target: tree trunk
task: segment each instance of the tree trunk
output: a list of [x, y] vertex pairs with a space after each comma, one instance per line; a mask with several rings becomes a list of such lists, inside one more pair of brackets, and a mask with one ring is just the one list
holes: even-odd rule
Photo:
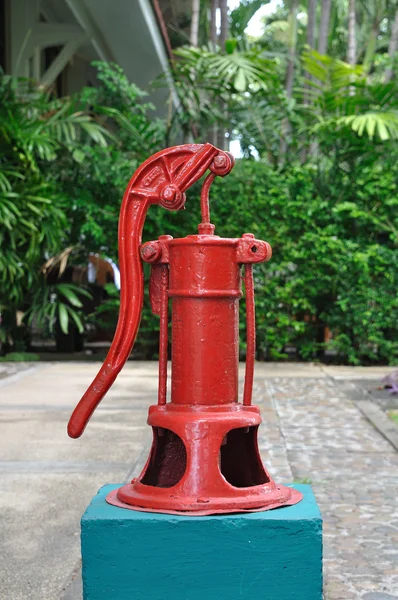
[[316, 10], [317, 0], [308, 0], [307, 17], [308, 17], [307, 24], [307, 45], [311, 48], [315, 48], [315, 39], [316, 17]]
[[291, 29], [291, 39], [289, 40], [288, 57], [286, 74], [285, 85], [286, 94], [288, 98], [292, 97], [293, 82], [294, 78], [295, 54], [296, 49], [297, 27], [298, 0], [293, 0], [291, 15], [291, 20], [292, 24]]
[[[394, 55], [397, 50], [398, 42], [398, 10], [397, 10], [394, 21], [393, 21], [391, 29], [391, 33], [388, 50], [388, 55], [392, 61]], [[385, 81], [386, 83], [390, 81], [393, 75], [393, 71], [391, 67], [388, 67], [385, 73]]]
[[292, 5], [291, 12], [289, 16], [289, 30], [288, 53], [287, 69], [286, 73], [285, 86], [286, 94], [288, 98], [291, 98], [292, 94], [294, 74], [295, 54], [296, 50], [297, 34], [297, 24], [298, 4], [298, 0], [293, 0]]
[[210, 40], [212, 44], [214, 50], [217, 45], [217, 30], [216, 19], [218, 4], [218, 0], [211, 0], [210, 11]]
[[[225, 43], [228, 38], [229, 32], [228, 7], [228, 0], [219, 0], [220, 15], [221, 17], [220, 30], [219, 43], [220, 41], [221, 52], [225, 52]], [[228, 149], [228, 142], [226, 136], [227, 130], [224, 122], [219, 122], [217, 129], [217, 147], [223, 150]], [[219, 104], [220, 110], [226, 123], [228, 119], [226, 103], [221, 100]]]
[[318, 47], [318, 52], [321, 54], [326, 54], [327, 50], [328, 40], [328, 34], [330, 17], [331, 7], [331, 0], [322, 0], [322, 6], [320, 24], [319, 30]]
[[369, 73], [371, 69], [373, 64], [377, 46], [377, 39], [379, 34], [380, 28], [380, 23], [379, 19], [376, 19], [373, 24], [369, 39], [366, 48], [366, 50], [363, 62], [363, 68], [365, 73]]
[[[290, 99], [292, 95], [294, 76], [294, 70], [296, 46], [297, 34], [297, 24], [298, 0], [293, 0], [291, 10], [289, 17], [289, 28], [288, 57], [285, 84], [285, 90], [287, 98]], [[286, 138], [290, 130], [290, 124], [287, 118], [283, 120], [282, 127], [282, 134], [280, 144], [280, 154], [283, 158], [286, 153], [287, 147], [287, 142]]]
[[198, 47], [199, 26], [200, 4], [200, 0], [192, 0], [192, 14], [191, 23], [190, 38], [190, 42], [191, 46]]
[[[316, 10], [317, 0], [308, 0], [307, 15], [307, 37], [306, 41], [308, 46], [312, 49], [315, 47], [315, 39], [316, 17]], [[304, 100], [304, 104], [307, 105], [308, 103], [308, 95], [307, 91], [309, 88], [308, 84], [305, 84]], [[306, 78], [311, 80], [311, 76], [306, 72]]]
[[356, 11], [355, 0], [349, 0], [348, 19], [348, 39], [347, 60], [348, 64], [354, 66], [356, 63]]
[[[217, 16], [217, 11], [219, 4], [219, 0], [211, 0], [210, 5], [210, 40], [213, 51], [215, 51], [217, 46], [218, 41], [217, 26], [216, 22]], [[211, 143], [215, 146], [217, 146], [217, 125], [213, 124], [209, 129], [208, 134], [208, 138]]]
[[228, 38], [229, 32], [228, 9], [228, 0], [219, 0], [219, 5], [221, 17], [220, 40], [220, 45], [223, 52], [225, 49], [225, 43]]
[[[309, 48], [313, 49], [315, 46], [316, 22], [316, 10], [317, 0], [308, 0], [307, 13], [307, 37], [306, 41]], [[304, 83], [304, 92], [303, 103], [306, 107], [310, 104], [308, 91], [310, 87], [308, 83]], [[305, 163], [307, 159], [308, 151], [307, 145], [303, 144], [300, 156], [301, 163]], [[311, 81], [311, 76], [309, 73], [305, 73], [307, 79]]]

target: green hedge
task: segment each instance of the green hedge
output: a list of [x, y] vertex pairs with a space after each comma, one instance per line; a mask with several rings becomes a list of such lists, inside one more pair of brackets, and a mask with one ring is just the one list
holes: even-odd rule
[[[237, 237], [248, 231], [271, 243], [274, 255], [270, 262], [255, 267], [258, 359], [279, 359], [287, 356], [286, 349], [295, 349], [297, 357], [306, 360], [323, 357], [325, 350], [332, 349], [340, 362], [367, 364], [371, 362], [395, 363], [398, 355], [398, 308], [397, 293], [398, 271], [397, 248], [398, 168], [391, 170], [362, 167], [359, 173], [348, 174], [338, 169], [322, 175], [312, 167], [295, 167], [278, 173], [265, 164], [240, 159], [231, 174], [213, 185], [211, 196], [212, 219], [220, 236]], [[150, 209], [145, 229], [145, 241], [166, 233], [179, 237], [195, 232], [199, 217], [199, 186], [189, 193], [185, 212], [169, 213], [156, 206]], [[150, 357], [156, 352], [158, 320], [151, 314], [147, 298], [139, 338], [141, 352]], [[245, 349], [244, 305], [242, 301], [241, 336], [242, 357]], [[333, 332], [333, 339], [324, 345], [323, 338], [325, 325]]]

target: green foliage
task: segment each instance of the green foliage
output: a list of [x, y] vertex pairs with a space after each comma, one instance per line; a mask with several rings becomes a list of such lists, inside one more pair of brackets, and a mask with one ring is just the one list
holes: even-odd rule
[[[219, 235], [240, 237], [245, 230], [271, 242], [275, 255], [269, 264], [256, 266], [258, 358], [283, 359], [292, 347], [303, 360], [323, 358], [326, 350], [332, 350], [339, 360], [353, 364], [397, 361], [398, 205], [397, 153], [398, 119], [396, 58], [387, 54], [396, 4], [379, 0], [371, 8], [360, 2], [356, 9], [358, 58], [362, 64], [351, 66], [344, 62], [347, 54], [347, 2], [333, 3], [327, 56], [306, 48], [306, 5], [301, 6], [295, 22], [291, 3], [282, 2], [265, 20], [264, 36], [250, 40], [244, 30], [255, 10], [266, 2], [244, 0], [230, 14], [230, 36], [223, 48], [207, 46], [208, 24], [201, 28], [201, 48], [176, 48], [171, 68], [180, 107], [176, 108], [170, 99], [166, 121], [154, 120], [144, 92], [128, 80], [119, 66], [109, 63], [96, 63], [98, 86], [82, 89], [75, 97], [53, 100], [27, 83], [2, 77], [0, 81], [0, 280], [1, 344], [14, 340], [14, 349], [23, 349], [25, 331], [15, 320], [15, 309], [30, 309], [27, 319], [65, 333], [71, 324], [81, 332], [85, 324], [81, 314], [87, 292], [70, 284], [43, 285], [39, 266], [67, 246], [80, 247], [83, 262], [89, 252], [98, 252], [117, 260], [117, 221], [124, 188], [138, 165], [157, 150], [184, 141], [226, 141], [225, 132], [240, 143], [245, 159], [239, 161], [231, 175], [214, 185], [212, 211]], [[174, 214], [152, 206], [145, 224], [144, 240], [157, 238], [162, 232], [178, 237], [194, 232], [199, 221], [199, 186], [189, 194], [186, 211]], [[152, 315], [146, 295], [138, 343], [141, 357], [152, 358], [157, 354], [158, 319]], [[108, 329], [116, 323], [120, 294], [108, 285], [108, 299], [90, 318]], [[287, 64], [294, 65], [293, 93], [286, 94]], [[245, 353], [244, 304], [242, 300], [241, 353]], [[201, 2], [201, 23], [207, 21], [208, 3]], [[324, 342], [325, 327], [332, 331], [331, 340]], [[392, 67], [392, 77], [386, 75], [386, 67]]]
[[11, 352], [13, 353], [8, 353], [3, 356], [0, 356], [0, 362], [32, 362], [40, 360], [40, 355], [35, 353], [23, 352]]
[[80, 245], [86, 252], [102, 250], [117, 259], [117, 219], [123, 190], [138, 164], [158, 148], [165, 130], [161, 122], [148, 119], [147, 112], [154, 107], [141, 101], [145, 93], [129, 82], [120, 68], [113, 64], [97, 63], [99, 88], [85, 88], [73, 98], [52, 99], [28, 82], [0, 75], [0, 229], [0, 311], [2, 319], [2, 343], [12, 343], [18, 329], [15, 322], [15, 311], [30, 308], [31, 318], [47, 324], [51, 333], [57, 323], [65, 333], [71, 319], [80, 331], [84, 328], [80, 308], [73, 295], [76, 291], [69, 286], [45, 287], [40, 268], [45, 260], [69, 245]]
[[70, 155], [63, 155], [52, 175], [70, 200], [66, 210], [69, 224], [68, 244], [81, 245], [89, 252], [102, 252], [117, 260], [117, 220], [121, 201], [125, 187], [135, 170], [147, 157], [161, 148], [164, 143], [164, 123], [156, 119], [150, 119], [149, 115], [153, 108], [152, 104], [142, 102], [147, 94], [130, 82], [119, 67], [111, 63], [95, 62], [101, 86], [94, 88], [83, 88], [74, 101], [85, 110], [90, 110], [97, 120], [112, 133], [112, 139], [106, 148], [96, 145], [80, 145], [81, 160], [77, 161]]
[[[229, 117], [237, 107], [243, 94], [253, 87], [260, 89], [264, 92], [272, 90], [277, 84], [273, 61], [262, 56], [262, 52], [254, 47], [239, 51], [234, 40], [227, 40], [225, 52], [205, 48], [184, 47], [177, 49], [174, 53], [178, 59], [171, 62], [171, 70], [175, 84], [175, 89], [178, 95], [180, 106], [169, 125], [169, 137], [176, 134], [175, 127], [176, 123], [181, 127], [186, 135], [192, 133], [197, 140], [202, 140], [209, 127], [216, 122], [228, 122]], [[220, 102], [226, 106], [227, 110], [220, 108]]]
[[91, 299], [91, 294], [85, 289], [76, 285], [68, 283], [61, 283], [53, 285], [47, 285], [35, 290], [30, 308], [26, 314], [27, 321], [30, 326], [34, 322], [40, 328], [52, 335], [58, 324], [63, 334], [68, 334], [70, 322], [75, 324], [79, 333], [84, 333], [84, 327], [83, 318], [78, 309], [83, 308], [83, 297]]
[[305, 69], [314, 79], [306, 82], [312, 87], [313, 104], [305, 111], [311, 118], [313, 123], [311, 131], [320, 136], [320, 141], [330, 142], [338, 136], [341, 139], [351, 133], [354, 144], [356, 137], [364, 136], [374, 140], [384, 142], [398, 137], [398, 113], [397, 86], [395, 82], [387, 83], [374, 82], [367, 80], [363, 67], [359, 65], [351, 66], [340, 60], [319, 54], [315, 51], [306, 51], [303, 55], [303, 65]]
[[3, 339], [18, 344], [19, 330], [15, 321], [16, 309], [23, 310], [28, 306], [31, 291], [40, 285], [40, 267], [46, 256], [61, 249], [67, 238], [68, 230], [68, 198], [53, 173], [59, 173], [61, 158], [67, 156], [73, 163], [76, 158], [76, 153], [82, 145], [105, 147], [110, 136], [104, 127], [93, 119], [92, 115], [79, 109], [70, 99], [52, 100], [46, 94], [28, 86], [27, 82], [16, 80], [7, 76], [0, 76], [0, 83], [0, 190], [0, 309], [2, 316]]
[[96, 307], [94, 311], [90, 316], [94, 324], [100, 326], [105, 329], [110, 329], [114, 330], [116, 327], [120, 306], [120, 295], [119, 291], [114, 284], [106, 284], [104, 288], [108, 296], [106, 300]]
[[[335, 34], [340, 40], [332, 56], [322, 55], [306, 46], [306, 27], [307, 17], [301, 9], [294, 22], [290, 3], [283, 3], [266, 19], [264, 35], [257, 39], [250, 39], [243, 33], [248, 21], [261, 3], [245, 0], [230, 14], [230, 31], [234, 37], [226, 42], [225, 48], [216, 49], [184, 47], [175, 50], [171, 68], [180, 105], [169, 122], [168, 140], [176, 137], [176, 124], [182, 127], [186, 140], [190, 134], [197, 142], [212, 138], [212, 132], [227, 128], [229, 136], [240, 141], [245, 156], [259, 156], [268, 160], [277, 168], [283, 165], [288, 153], [290, 162], [308, 160], [314, 162], [323, 155], [330, 156], [330, 148], [349, 159], [354, 154], [368, 155], [379, 150], [377, 146], [398, 137], [398, 94], [396, 78], [389, 82], [385, 82], [385, 70], [387, 62], [394, 63], [391, 57], [376, 61], [377, 37], [385, 37], [387, 23], [382, 22], [387, 15], [389, 28], [394, 18], [394, 8], [381, 0], [367, 16], [363, 6], [357, 15], [364, 44], [360, 52], [365, 63], [352, 66], [345, 62], [347, 35]], [[286, 94], [285, 82], [289, 48], [297, 48], [294, 60], [294, 73], [295, 85], [292, 98]], [[347, 18], [347, 4], [331, 15], [335, 23]], [[369, 139], [375, 142], [376, 148], [369, 148]], [[375, 60], [377, 64], [372, 73], [372, 67]]]
[[[396, 360], [398, 351], [397, 298], [398, 266], [396, 258], [398, 216], [397, 209], [397, 188], [398, 172], [396, 168], [381, 178], [381, 170], [367, 168], [357, 173], [354, 181], [342, 171], [333, 171], [334, 182], [326, 195], [316, 173], [312, 168], [291, 168], [283, 174], [276, 174], [266, 166], [241, 163], [233, 179], [224, 183], [223, 192], [238, 208], [249, 195], [257, 214], [264, 215], [264, 221], [255, 220], [253, 233], [269, 240], [274, 250], [274, 257], [270, 263], [257, 270], [266, 276], [258, 288], [258, 304], [259, 348], [268, 351], [271, 356], [279, 356], [287, 345], [294, 345], [304, 358], [314, 358], [324, 346], [318, 328], [326, 324], [335, 334], [330, 346], [354, 365], [361, 361]], [[242, 198], [233, 199], [237, 176], [242, 186]], [[341, 201], [343, 197], [352, 199], [350, 208]], [[246, 179], [252, 184], [248, 193]]]
[[[239, 160], [229, 177], [215, 182], [211, 196], [212, 222], [216, 223], [216, 234], [229, 237], [240, 237], [246, 230], [270, 242], [273, 248], [273, 257], [269, 263], [255, 266], [258, 359], [285, 359], [287, 348], [295, 348], [298, 356], [305, 360], [323, 358], [325, 350], [333, 350], [337, 360], [354, 364], [377, 362], [396, 362], [398, 358], [398, 262], [396, 258], [398, 238], [398, 170], [394, 161], [387, 169], [381, 165], [363, 168], [350, 175], [337, 167], [330, 173], [325, 192], [323, 177], [315, 168], [292, 166], [279, 173], [262, 162]], [[173, 215], [164, 211], [150, 211], [144, 239], [155, 237], [159, 232], [182, 236], [195, 231], [199, 218], [199, 188], [188, 196], [187, 211]], [[154, 333], [158, 327], [158, 319], [151, 314], [149, 304], [146, 300], [141, 330], [137, 340], [141, 352], [156, 352], [156, 340]], [[241, 319], [241, 352], [245, 352], [244, 303], [243, 299]], [[331, 329], [333, 336], [329, 343], [324, 342], [324, 327]]]
[[264, 4], [264, 0], [241, 0], [240, 4], [235, 9], [231, 11], [230, 20], [230, 33], [233, 38], [238, 39], [244, 39], [244, 32], [249, 22], [260, 7]]

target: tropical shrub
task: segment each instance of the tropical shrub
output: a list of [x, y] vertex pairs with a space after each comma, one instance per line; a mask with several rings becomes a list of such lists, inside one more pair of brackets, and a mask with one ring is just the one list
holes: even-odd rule
[[62, 155], [69, 155], [72, 161], [77, 160], [78, 146], [94, 144], [105, 147], [109, 134], [89, 113], [79, 110], [74, 102], [67, 98], [54, 100], [27, 82], [0, 75], [0, 232], [0, 284], [1, 341], [12, 346], [21, 335], [21, 324], [17, 324], [17, 311], [23, 311], [29, 306], [30, 294], [40, 282], [40, 266], [48, 254], [59, 251], [67, 240], [68, 228], [67, 206], [68, 198], [51, 173], [53, 167]]
[[[211, 196], [212, 219], [219, 235], [237, 237], [248, 231], [271, 243], [274, 252], [270, 263], [255, 266], [258, 359], [278, 359], [286, 357], [288, 349], [295, 349], [297, 357], [305, 360], [323, 358], [326, 350], [332, 350], [335, 360], [354, 364], [375, 362], [394, 363], [398, 358], [398, 298], [397, 294], [398, 272], [397, 250], [398, 210], [398, 167], [386, 168], [379, 165], [362, 169], [354, 180], [343, 171], [334, 170], [334, 185], [326, 189], [318, 171], [312, 167], [293, 167], [278, 173], [265, 163], [239, 160], [230, 175], [214, 184]], [[186, 212], [168, 213], [162, 209], [149, 211], [144, 239], [156, 238], [160, 232], [180, 236], [194, 232], [199, 221], [199, 186], [188, 195]], [[137, 339], [140, 355], [154, 356], [159, 319], [151, 314], [149, 302], [145, 301], [142, 328]], [[241, 319], [241, 351], [245, 351], [244, 304], [243, 299]], [[332, 340], [324, 341], [325, 326], [332, 331]]]
[[75, 291], [57, 287], [58, 293], [45, 288], [41, 268], [44, 261], [71, 245], [81, 247], [81, 256], [100, 251], [117, 258], [117, 226], [119, 207], [124, 187], [139, 163], [158, 148], [163, 131], [162, 124], [146, 116], [152, 106], [141, 101], [145, 93], [129, 82], [118, 66], [98, 62], [98, 77], [102, 84], [97, 88], [85, 88], [74, 97], [55, 99], [28, 81], [0, 75], [0, 330], [0, 340], [4, 350], [18, 346], [22, 351], [26, 346], [21, 324], [17, 322], [17, 312], [29, 310], [30, 320], [47, 321], [51, 331], [55, 329], [54, 316], [64, 333], [72, 322], [80, 331], [83, 325], [77, 304], [65, 303], [62, 297]]
[[51, 174], [69, 200], [66, 209], [69, 224], [68, 235], [68, 245], [80, 245], [89, 252], [101, 252], [117, 260], [117, 227], [119, 210], [124, 190], [129, 180], [139, 164], [164, 145], [164, 123], [150, 115], [154, 108], [152, 104], [144, 102], [146, 93], [129, 81], [119, 66], [111, 63], [95, 62], [100, 86], [83, 88], [76, 96], [75, 101], [81, 110], [88, 112], [113, 135], [106, 146], [89, 144], [79, 144], [78, 160], [69, 154], [65, 154], [57, 161]]
[[[239, 160], [231, 175], [215, 183], [211, 201], [213, 220], [220, 235], [240, 237], [246, 230], [271, 243], [275, 252], [271, 263], [256, 266], [258, 358], [279, 359], [294, 349], [296, 356], [305, 360], [324, 357], [325, 351], [332, 349], [338, 360], [353, 363], [397, 361], [398, 197], [396, 82], [369, 81], [364, 70], [313, 52], [305, 55], [305, 70], [312, 75], [315, 92], [307, 105], [286, 98], [271, 62], [249, 48], [241, 56], [233, 44], [222, 57], [214, 51], [180, 50], [174, 68], [177, 90], [186, 104], [176, 118], [185, 133], [198, 133], [197, 139], [203, 141], [215, 121], [224, 126], [226, 113], [247, 158], [256, 154], [261, 160]], [[84, 88], [76, 97], [54, 100], [30, 87], [19, 91], [16, 80], [1, 78], [0, 149], [0, 294], [0, 341], [14, 340], [12, 350], [24, 350], [24, 332], [16, 321], [17, 310], [30, 310], [31, 320], [46, 322], [49, 329], [67, 330], [69, 322], [81, 330], [83, 326], [80, 310], [84, 294], [55, 280], [46, 289], [40, 273], [41, 264], [67, 247], [78, 247], [83, 261], [89, 252], [100, 252], [117, 261], [117, 221], [124, 188], [137, 166], [174, 136], [173, 124], [151, 119], [152, 106], [144, 101], [144, 93], [129, 82], [117, 65], [97, 63], [99, 88]], [[194, 232], [199, 221], [199, 185], [188, 193], [187, 211], [172, 214], [157, 206], [152, 206], [145, 225], [144, 242], [165, 232], [178, 237]], [[139, 356], [153, 359], [157, 351], [158, 319], [151, 314], [147, 296], [138, 341]], [[117, 314], [118, 294], [114, 289], [109, 300], [93, 316], [108, 327]], [[288, 154], [281, 154], [280, 136], [288, 116], [290, 124]], [[245, 352], [244, 321], [242, 317], [241, 352]], [[298, 165], [303, 145], [306, 150], [306, 164]], [[192, 82], [199, 80], [201, 86], [193, 91]], [[330, 339], [325, 338], [325, 327], [333, 333]]]

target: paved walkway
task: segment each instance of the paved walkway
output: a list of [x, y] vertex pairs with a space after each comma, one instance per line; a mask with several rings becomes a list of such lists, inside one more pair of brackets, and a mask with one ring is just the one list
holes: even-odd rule
[[[23, 370], [0, 368], [0, 416], [2, 428], [0, 439], [0, 540], [0, 600], [77, 600], [81, 594], [79, 587], [79, 522], [82, 511], [102, 483], [125, 481], [142, 466], [150, 441], [150, 431], [145, 424], [147, 407], [156, 399], [156, 364], [129, 362], [79, 441], [68, 440], [65, 430], [69, 413], [96, 372], [98, 365], [79, 363], [44, 364]], [[311, 482], [324, 518], [325, 600], [398, 600], [398, 452], [367, 419], [361, 409], [361, 392], [355, 383], [357, 378], [378, 381], [387, 369], [338, 368], [296, 364], [257, 364], [254, 399], [261, 406], [264, 423], [261, 428], [260, 444], [263, 457], [274, 478], [281, 482], [298, 481]]]

